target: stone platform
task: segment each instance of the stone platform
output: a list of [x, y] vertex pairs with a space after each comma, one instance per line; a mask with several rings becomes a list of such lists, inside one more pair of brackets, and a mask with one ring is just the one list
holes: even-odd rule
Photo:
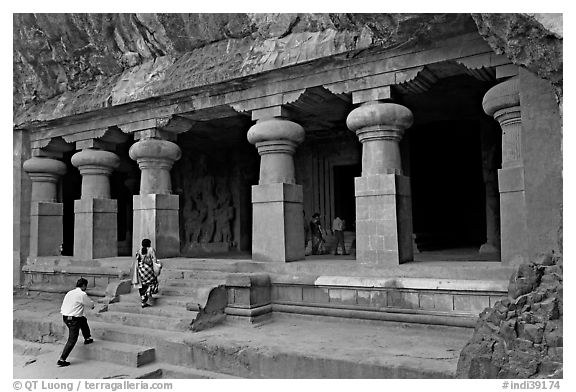
[[[387, 268], [359, 264], [349, 256], [312, 256], [303, 261], [287, 263], [255, 262], [236, 254], [236, 258], [204, 259], [177, 258], [163, 259], [164, 268], [160, 277], [160, 291], [150, 308], [141, 309], [137, 292], [129, 289], [129, 273], [133, 258], [126, 257], [81, 261], [64, 258], [41, 258], [25, 267], [28, 286], [17, 291], [14, 300], [14, 338], [21, 340], [15, 347], [15, 377], [37, 377], [51, 367], [61, 348], [67, 331], [57, 312], [63, 296], [80, 276], [88, 278], [90, 286], [88, 291], [99, 303], [89, 318], [97, 344], [77, 347], [71, 358], [79, 371], [60, 370], [65, 377], [82, 377], [91, 364], [112, 360], [119, 365], [107, 374], [104, 365], [101, 377], [116, 376], [119, 371], [130, 378], [445, 378], [454, 377], [459, 353], [471, 335], [478, 313], [505, 294], [512, 269], [496, 262], [482, 261], [424, 260]], [[35, 342], [49, 343], [27, 351], [38, 354], [36, 362], [23, 366], [29, 359], [22, 348]], [[116, 288], [118, 296], [110, 296], [111, 287]], [[117, 290], [123, 284], [125, 291]]]
[[[308, 257], [302, 261], [287, 263], [257, 262], [242, 258], [210, 259], [171, 258], [162, 260], [164, 268], [161, 278], [160, 303], [200, 312], [195, 320], [197, 329], [206, 312], [212, 313], [211, 319], [216, 320], [216, 313], [223, 315], [225, 306], [228, 316], [243, 316], [252, 323], [258, 315], [270, 316], [272, 312], [363, 319], [472, 327], [479, 313], [506, 295], [509, 277], [513, 269], [497, 262], [481, 261], [417, 261], [393, 267], [360, 264], [349, 257], [325, 256]], [[95, 296], [109, 296], [102, 301], [138, 302], [137, 296], [120, 295], [130, 292], [129, 272], [133, 260], [129, 256], [81, 262], [66, 258], [42, 258], [24, 268], [27, 284], [21, 291], [63, 293], [69, 290], [81, 275], [89, 280], [88, 294]], [[117, 288], [118, 282], [123, 282], [128, 289], [116, 295], [109, 292]], [[123, 321], [136, 317], [123, 315]], [[109, 310], [118, 309], [119, 305], [114, 304]]]
[[[56, 363], [67, 332], [59, 314], [61, 295], [32, 293], [28, 296], [14, 296], [14, 335], [16, 339], [14, 349], [14, 378], [93, 378], [97, 377], [134, 378], [227, 378], [231, 377], [254, 378], [450, 378], [454, 377], [460, 351], [472, 334], [472, 330], [464, 328], [397, 323], [387, 323], [306, 316], [288, 316], [275, 313], [267, 323], [256, 326], [226, 322], [210, 329], [194, 333], [180, 330], [164, 330], [144, 324], [124, 325], [100, 319], [94, 313], [87, 315], [96, 342], [86, 347], [79, 342], [70, 358], [72, 365], [67, 368], [57, 368]], [[102, 358], [109, 360], [111, 347], [121, 353], [112, 358], [118, 364], [114, 367], [102, 362]], [[145, 352], [146, 361], [137, 363], [138, 354], [142, 359]]]

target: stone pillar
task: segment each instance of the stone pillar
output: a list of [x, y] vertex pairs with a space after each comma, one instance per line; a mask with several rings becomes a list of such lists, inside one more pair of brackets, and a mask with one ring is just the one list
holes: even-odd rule
[[498, 186], [498, 177], [497, 172], [500, 161], [498, 151], [500, 142], [496, 136], [496, 132], [500, 133], [500, 130], [494, 130], [492, 126], [483, 123], [481, 131], [482, 157], [483, 178], [485, 186], [485, 203], [486, 225], [486, 242], [479, 248], [479, 253], [484, 254], [500, 254], [500, 210]]
[[300, 125], [280, 117], [260, 119], [249, 131], [247, 136], [249, 142], [255, 145], [261, 158], [259, 180], [259, 184], [252, 187], [253, 220], [252, 255], [253, 260], [280, 262], [284, 262], [304, 259], [304, 249], [302, 245], [304, 236], [303, 207], [303, 197], [302, 186], [295, 183], [295, 173], [293, 155], [298, 145], [304, 140], [305, 132]]
[[179, 195], [171, 195], [171, 182], [170, 171], [173, 165], [181, 156], [181, 150], [174, 142], [152, 138], [145, 138], [132, 145], [129, 151], [129, 156], [138, 163], [141, 173], [139, 195], [133, 195], [133, 223], [132, 246], [136, 249], [141, 243], [142, 239], [147, 238], [151, 240], [153, 246], [156, 250], [157, 257], [161, 258], [178, 256], [180, 252], [179, 225]]
[[74, 248], [73, 252], [75, 259], [88, 260], [99, 258], [114, 257], [118, 256], [117, 241], [117, 201], [110, 198], [110, 182], [109, 177], [120, 164], [119, 156], [111, 152], [92, 149], [85, 149], [73, 155], [71, 159], [72, 164], [79, 169], [82, 179], [81, 198], [74, 203]]
[[23, 163], [23, 168], [28, 174], [32, 182], [31, 202], [30, 241], [30, 258], [42, 256], [53, 256], [60, 255], [60, 247], [63, 241], [63, 204], [57, 201], [57, 186], [59, 178], [66, 173], [66, 165], [62, 162], [55, 159], [39, 157], [32, 157]]
[[502, 129], [502, 168], [498, 172], [498, 182], [500, 194], [501, 257], [502, 261], [506, 263], [520, 263], [525, 262], [527, 241], [526, 208], [524, 180], [524, 166], [522, 157], [521, 134], [522, 127], [518, 83], [518, 78], [512, 78], [493, 87], [485, 95], [482, 103], [485, 112], [493, 117], [499, 122]]
[[356, 200], [356, 258], [362, 263], [397, 265], [413, 259], [413, 240], [411, 198], [409, 177], [403, 176], [399, 143], [406, 128], [412, 126], [413, 118], [410, 109], [397, 104], [372, 101], [363, 104], [351, 112], [347, 119], [347, 127], [356, 133], [362, 145], [362, 176], [356, 178], [355, 184]]

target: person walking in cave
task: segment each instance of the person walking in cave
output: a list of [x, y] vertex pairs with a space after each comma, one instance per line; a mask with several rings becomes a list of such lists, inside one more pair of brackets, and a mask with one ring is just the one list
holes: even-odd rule
[[151, 306], [149, 302], [152, 298], [152, 294], [158, 294], [158, 280], [157, 278], [158, 272], [161, 266], [156, 257], [154, 248], [152, 248], [150, 239], [142, 239], [142, 248], [137, 251], [135, 263], [133, 270], [132, 283], [138, 288], [141, 300], [141, 304], [142, 308]]
[[320, 213], [314, 213], [311, 220], [310, 225], [310, 233], [312, 241], [312, 254], [315, 255], [323, 254], [323, 244], [325, 240], [324, 237], [324, 231], [320, 223]]
[[69, 331], [68, 338], [61, 355], [56, 364], [62, 368], [71, 364], [66, 360], [73, 349], [78, 339], [80, 330], [84, 338], [84, 344], [89, 344], [93, 343], [93, 339], [91, 333], [85, 314], [85, 308], [94, 309], [94, 303], [85, 292], [87, 288], [88, 282], [85, 278], [80, 278], [76, 284], [76, 288], [69, 291], [65, 296], [61, 308], [61, 312], [63, 320]]

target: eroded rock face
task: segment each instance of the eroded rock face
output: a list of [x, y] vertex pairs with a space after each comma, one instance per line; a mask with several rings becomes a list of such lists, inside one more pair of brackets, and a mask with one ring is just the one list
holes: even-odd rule
[[478, 27], [478, 30], [496, 53], [504, 54], [514, 63], [525, 67], [544, 79], [548, 80], [555, 86], [558, 100], [562, 100], [563, 63], [562, 14], [471, 14]]
[[545, 255], [529, 264], [521, 265], [511, 278], [508, 293], [508, 298], [497, 302], [494, 307], [483, 310], [476, 325], [473, 337], [461, 352], [457, 370], [457, 378], [563, 378], [563, 265], [562, 258]]
[[[378, 45], [388, 46], [438, 38], [460, 31], [473, 31], [475, 27], [470, 15], [460, 14], [15, 14], [13, 35], [14, 91], [14, 110], [20, 110], [59, 95], [87, 88], [86, 96], [102, 90], [107, 94], [100, 102], [113, 95], [112, 87], [120, 80], [135, 76], [144, 84], [149, 84], [169, 66], [187, 54], [185, 61], [195, 61], [204, 64], [192, 78], [207, 74], [199, 83], [217, 82], [215, 70], [238, 77], [249, 71], [251, 66], [258, 72], [257, 66], [262, 57], [302, 46], [302, 39], [311, 40], [322, 56]], [[139, 67], [139, 75], [130, 75], [127, 71]], [[281, 62], [271, 62], [272, 67], [286, 65]], [[85, 107], [76, 110], [90, 110], [95, 108]], [[139, 88], [129, 84], [126, 88]], [[242, 56], [251, 53], [250, 57]]]
[[[555, 85], [560, 104], [562, 100], [562, 56], [561, 15], [539, 14], [473, 14], [473, 18], [468, 14], [326, 14], [14, 14], [13, 35], [14, 103], [15, 125], [36, 121], [43, 121], [157, 96], [184, 89], [265, 71], [339, 53], [377, 46], [389, 48], [433, 41], [455, 34], [478, 31], [498, 53], [503, 53], [515, 63], [526, 67]], [[62, 97], [56, 100], [46, 101], [54, 97]]]

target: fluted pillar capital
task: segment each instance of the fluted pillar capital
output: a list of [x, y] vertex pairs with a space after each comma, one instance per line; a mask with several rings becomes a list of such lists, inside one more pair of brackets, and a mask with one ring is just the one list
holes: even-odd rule
[[519, 81], [517, 77], [505, 81], [489, 89], [484, 96], [482, 104], [485, 113], [495, 118], [499, 123], [502, 129], [503, 134], [502, 141], [502, 168], [522, 166], [521, 130], [521, 113], [519, 89]]
[[388, 173], [402, 174], [399, 144], [405, 130], [413, 124], [413, 113], [407, 108], [398, 104], [386, 102], [371, 101], [363, 104], [349, 114], [346, 122], [349, 129], [355, 132], [363, 146], [362, 171], [363, 176]]
[[182, 155], [181, 151], [178, 145], [172, 142], [164, 140], [151, 138], [141, 139], [130, 147], [129, 152], [129, 157], [137, 162], [141, 171], [140, 194], [171, 194], [171, 186], [170, 171], [175, 161], [179, 160]]
[[81, 175], [91, 174], [96, 175], [105, 175], [109, 176], [120, 164], [120, 160], [118, 156], [112, 152], [100, 150], [86, 149], [73, 155], [71, 159], [72, 164], [79, 169]]
[[181, 151], [178, 145], [170, 141], [152, 138], [145, 139], [142, 139], [132, 145], [129, 150], [129, 156], [139, 164], [152, 165], [156, 162], [173, 163], [181, 158]]
[[81, 199], [110, 199], [110, 184], [109, 177], [112, 173], [120, 164], [120, 160], [118, 156], [112, 152], [92, 149], [85, 149], [73, 155], [71, 159], [71, 163], [78, 168], [82, 178], [82, 184]]
[[60, 177], [66, 173], [66, 165], [62, 162], [56, 159], [41, 157], [33, 157], [23, 162], [23, 170], [26, 171], [32, 182], [32, 193], [31, 197], [32, 201], [40, 201], [57, 202], [57, 187], [56, 187]]
[[519, 112], [520, 101], [519, 90], [519, 82], [518, 78], [512, 78], [500, 83], [488, 90], [484, 96], [482, 104], [485, 113], [491, 116], [495, 116], [499, 111], [517, 107]]
[[303, 142], [305, 135], [305, 131], [303, 127], [296, 123], [282, 118], [267, 118], [259, 121], [251, 127], [247, 134], [247, 138], [250, 143], [255, 145], [261, 158], [259, 184], [282, 183], [295, 183], [294, 165], [293, 156], [298, 145]]
[[361, 142], [366, 140], [381, 139], [388, 139], [400, 141], [404, 131], [412, 125], [413, 121], [413, 116], [411, 111], [404, 106], [398, 104], [386, 102], [371, 101], [363, 104], [350, 113], [347, 118], [347, 124], [348, 128], [357, 134]]

